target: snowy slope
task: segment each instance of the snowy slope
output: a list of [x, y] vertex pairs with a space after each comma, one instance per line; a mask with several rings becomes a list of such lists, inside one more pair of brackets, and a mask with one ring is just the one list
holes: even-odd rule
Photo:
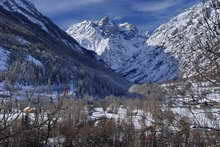
[[[80, 47], [78, 43], [72, 40], [71, 41], [68, 37], [64, 37], [63, 32], [60, 31], [57, 26], [53, 24], [51, 26], [50, 20], [49, 20], [43, 15], [39, 12], [31, 1], [32, 0], [1, 0], [0, 3], [0, 7], [4, 8], [4, 9], [13, 13], [20, 14], [26, 17], [26, 19], [27, 19], [39, 27], [44, 31], [48, 33], [51, 33], [51, 35], [61, 42], [62, 42], [67, 46], [73, 49], [75, 50], [73, 51], [83, 52], [82, 48]], [[74, 45], [73, 43], [74, 42]]]
[[30, 55], [29, 54], [26, 58], [26, 60], [35, 64], [36, 65], [43, 67], [43, 63], [42, 65], [41, 61], [37, 60], [37, 59]]
[[140, 30], [134, 25], [126, 23], [121, 24], [117, 24], [113, 21], [107, 17], [103, 17], [100, 21], [84, 21], [80, 23], [73, 25], [66, 31], [84, 47], [88, 49], [96, 52], [107, 65], [117, 72], [121, 74], [129, 80], [133, 82], [139, 83], [150, 82], [159, 82], [169, 80], [174, 78], [177, 76], [177, 72], [176, 61], [168, 54], [164, 53], [162, 49], [155, 47], [146, 46], [144, 42], [147, 38], [147, 34]]
[[0, 46], [0, 71], [3, 71], [7, 69], [7, 64], [8, 56], [9, 52], [5, 50], [3, 50]]
[[[35, 8], [32, 3], [28, 0], [23, 1], [17, 0], [2, 0], [0, 3], [1, 6], [5, 9], [12, 12], [16, 12], [21, 14], [23, 15], [33, 22], [39, 25], [46, 31], [48, 31], [45, 25], [46, 24], [44, 24], [38, 19], [41, 17], [33, 17], [33, 14], [38, 14], [32, 10], [36, 9]], [[40, 14], [37, 15], [40, 16]], [[30, 8], [32, 9], [29, 9]]]
[[[200, 53], [201, 52], [195, 48], [198, 46], [198, 40], [201, 40], [203, 42], [207, 41], [207, 36], [209, 36], [204, 18], [211, 19], [214, 23], [216, 20], [214, 13], [214, 9], [211, 6], [209, 2], [208, 2], [204, 4], [200, 3], [196, 5], [195, 5], [189, 9], [175, 17], [165, 24], [163, 24], [151, 35], [147, 41], [148, 46], [149, 45], [156, 46], [161, 46], [165, 48], [165, 52], [170, 53], [181, 63], [181, 67], [185, 73], [187, 73], [192, 74], [193, 72], [194, 67], [193, 63], [197, 60], [201, 62], [200, 65], [205, 64], [204, 59]], [[213, 27], [210, 22], [210, 27], [212, 28]], [[197, 56], [201, 59], [198, 60]]]

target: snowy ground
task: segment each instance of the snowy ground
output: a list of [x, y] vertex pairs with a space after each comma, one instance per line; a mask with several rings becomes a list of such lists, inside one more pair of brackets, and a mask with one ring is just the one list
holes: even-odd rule
[[[95, 108], [94, 111], [90, 117], [90, 119], [95, 120], [99, 120], [99, 119], [104, 117], [105, 118], [112, 119], [116, 121], [114, 122], [132, 122], [132, 123], [136, 129], [140, 129], [144, 126], [148, 126], [152, 125], [152, 122], [153, 120], [151, 115], [143, 112], [142, 110], [134, 110], [129, 114], [128, 115], [128, 110], [121, 105], [116, 113], [110, 112], [108, 108], [105, 112], [103, 108]], [[98, 121], [97, 122], [98, 124]]]
[[[201, 93], [205, 93], [203, 98], [200, 99], [194, 103], [190, 94], [186, 94], [186, 98], [180, 95], [177, 95], [169, 99], [169, 102], [173, 102], [171, 106], [167, 103], [160, 107], [162, 111], [167, 111], [167, 110], [171, 111], [176, 115], [176, 119], [180, 121], [184, 117], [190, 120], [191, 127], [205, 127], [220, 128], [220, 120], [219, 116], [220, 112], [220, 87], [211, 87], [207, 84], [202, 84], [202, 86], [193, 85], [193, 94], [201, 95]], [[112, 119], [118, 122], [128, 122], [133, 124], [136, 129], [140, 129], [144, 127], [153, 125], [155, 121], [153, 119], [152, 114], [145, 112], [140, 109], [129, 110], [125, 106], [121, 105], [116, 111], [109, 107], [105, 111], [102, 107], [97, 107], [93, 108], [92, 112], [89, 116], [89, 119], [94, 120], [98, 123], [100, 119], [105, 118]], [[49, 98], [58, 98], [58, 96], [64, 95], [64, 91], [60, 90], [55, 90], [60, 88], [58, 87], [54, 88], [48, 93], [48, 87], [40, 86], [42, 87], [21, 86], [17, 86], [16, 94], [12, 96], [18, 99], [22, 99], [32, 95], [35, 91], [38, 97], [40, 95]], [[11, 95], [10, 91], [5, 89], [5, 83], [1, 82], [0, 85], [0, 99]], [[66, 96], [74, 96], [74, 87], [66, 92]], [[14, 113], [11, 117], [13, 118], [18, 117]], [[22, 115], [22, 112], [16, 112], [20, 115]]]
[[[191, 128], [199, 127], [204, 128], [214, 128], [219, 129], [220, 127], [220, 120], [219, 116], [220, 112], [220, 109], [194, 109], [175, 107], [177, 108], [172, 108], [171, 111], [175, 114], [176, 118], [177, 121], [181, 121], [181, 118], [185, 118], [190, 120], [189, 121]], [[116, 122], [120, 121], [120, 122], [124, 121], [125, 122], [132, 122], [133, 125], [135, 129], [143, 129], [144, 127], [148, 127], [152, 126], [155, 122], [155, 121], [150, 113], [146, 113], [141, 110], [134, 110], [130, 116], [127, 112], [127, 109], [123, 108], [119, 108], [118, 112], [116, 113], [111, 113], [107, 111], [105, 111], [101, 108], [96, 108], [95, 110], [90, 117], [93, 120], [97, 120], [97, 124], [102, 117], [115, 120]], [[171, 128], [174, 129], [176, 128]]]
[[[9, 86], [4, 82], [0, 82], [0, 98], [9, 97], [13, 95], [13, 98], [20, 99], [31, 98], [28, 96], [33, 96], [31, 97], [37, 96], [35, 97], [39, 96], [56, 99], [57, 98], [61, 96], [75, 96], [75, 90], [73, 86], [71, 85], [64, 85], [56, 86], [58, 85], [42, 86], [29, 86], [17, 85]], [[13, 91], [11, 90], [12, 88], [13, 90]], [[69, 88], [66, 88], [67, 87]]]
[[[202, 128], [214, 128], [219, 129], [220, 127], [220, 87], [215, 86], [215, 87], [211, 86], [207, 83], [197, 84], [193, 83], [191, 88], [193, 93], [186, 93], [185, 96], [178, 94], [174, 96], [167, 100], [168, 103], [166, 103], [161, 106], [161, 110], [165, 112], [165, 111], [170, 110], [174, 115], [175, 113], [176, 121], [181, 121], [182, 117], [189, 121], [190, 127], [193, 128], [197, 127]], [[102, 108], [95, 108], [93, 114], [92, 112], [91, 119], [98, 120], [103, 117], [116, 120], [116, 122], [121, 121], [132, 122], [136, 129], [140, 129], [147, 126], [151, 126], [155, 121], [150, 113], [147, 113], [142, 110], [134, 110], [131, 112], [123, 106], [121, 105], [115, 113], [113, 113], [107, 109], [105, 112]], [[179, 89], [183, 88], [180, 85]], [[192, 100], [196, 98], [199, 100]], [[169, 104], [172, 103], [172, 105]], [[174, 129], [176, 128], [171, 128]]]

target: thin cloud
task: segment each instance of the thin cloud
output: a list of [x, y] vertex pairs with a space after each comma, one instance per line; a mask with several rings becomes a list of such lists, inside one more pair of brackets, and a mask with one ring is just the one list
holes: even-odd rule
[[115, 16], [114, 18], [113, 16], [113, 20], [120, 20], [124, 18], [121, 16]]
[[92, 4], [101, 3], [106, 1], [108, 0], [44, 0], [42, 3], [42, 0], [33, 0], [34, 3], [37, 7], [39, 9], [50, 15], [52, 15], [58, 13], [65, 13], [72, 10], [76, 9], [80, 9], [82, 6], [86, 6]]
[[138, 3], [133, 6], [133, 10], [143, 12], [153, 12], [167, 9], [176, 5], [182, 1], [180, 0], [164, 0], [161, 2], [157, 2], [159, 1], [155, 2], [156, 1], [151, 2], [142, 2]]
[[109, 16], [117, 22], [120, 23], [127, 22], [135, 24], [139, 26], [146, 26], [143, 28], [148, 28], [148, 30], [154, 30], [156, 26], [160, 25], [160, 24], [168, 21], [168, 20], [182, 11], [196, 3], [196, 2], [201, 0], [32, 0], [35, 4], [38, 9], [44, 14], [49, 17], [61, 27], [65, 30], [72, 24], [80, 22], [84, 20], [97, 20], [104, 16]]

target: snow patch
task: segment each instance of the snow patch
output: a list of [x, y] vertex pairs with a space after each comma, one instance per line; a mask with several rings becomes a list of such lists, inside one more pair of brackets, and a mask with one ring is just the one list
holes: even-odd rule
[[9, 65], [7, 63], [9, 52], [0, 47], [0, 71], [3, 71], [7, 69], [7, 65]]
[[31, 62], [32, 62], [36, 65], [43, 67], [43, 64], [38, 60], [30, 55], [28, 55], [26, 59]]

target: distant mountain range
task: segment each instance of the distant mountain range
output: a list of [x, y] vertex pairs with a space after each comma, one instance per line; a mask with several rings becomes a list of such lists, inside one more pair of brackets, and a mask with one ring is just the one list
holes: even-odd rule
[[3, 0], [0, 4], [0, 81], [8, 81], [12, 83], [19, 83], [25, 85], [43, 85], [47, 84], [64, 85], [71, 85], [75, 88], [77, 95], [89, 95], [102, 97], [108, 95], [121, 95], [126, 94], [131, 83], [141, 83], [164, 82], [180, 78], [185, 72], [193, 72], [193, 66], [183, 67], [184, 63], [189, 62], [189, 58], [194, 60], [195, 56], [191, 56], [189, 49], [196, 46], [196, 42], [198, 38], [204, 38], [205, 32], [202, 24], [204, 23], [204, 11], [209, 12], [207, 17], [212, 16], [213, 11], [208, 2], [206, 5], [199, 4], [192, 7], [174, 18], [167, 23], [162, 25], [151, 35], [139, 29], [134, 25], [128, 23], [118, 24], [107, 17], [105, 17], [98, 21], [92, 21], [86, 20], [80, 23], [72, 25], [66, 32], [62, 30], [49, 19], [40, 13], [30, 1], [26, 0]]
[[155, 82], [161, 82], [171, 80], [177, 78], [178, 72], [178, 68], [177, 61], [173, 57], [166, 53], [164, 53], [163, 49], [157, 46], [149, 46], [144, 42], [148, 39], [148, 34], [140, 30], [134, 25], [126, 23], [122, 24], [117, 24], [112, 20], [109, 19], [109, 17], [105, 17], [98, 21], [89, 21], [87, 20], [72, 26], [66, 32], [71, 35], [75, 39], [84, 47], [88, 49], [96, 52], [105, 63], [115, 71], [119, 73], [123, 76], [128, 80], [132, 82], [138, 83]]
[[184, 77], [187, 75], [195, 75], [195, 70], [198, 63], [203, 67], [208, 62], [201, 53], [201, 50], [194, 49], [198, 46], [198, 40], [207, 41], [207, 29], [205, 25], [205, 18], [212, 20], [217, 19], [214, 15], [215, 11], [211, 3], [208, 0], [206, 3], [202, 3], [195, 5], [172, 19], [168, 23], [163, 24], [150, 35], [140, 30], [134, 25], [127, 23], [121, 24], [117, 24], [112, 20], [110, 20], [107, 16], [98, 21], [91, 21], [87, 20], [77, 24], [72, 25], [67, 31], [67, 33], [77, 40], [83, 47], [96, 52], [105, 63], [115, 71], [119, 73], [131, 82], [140, 83], [163, 82]]

